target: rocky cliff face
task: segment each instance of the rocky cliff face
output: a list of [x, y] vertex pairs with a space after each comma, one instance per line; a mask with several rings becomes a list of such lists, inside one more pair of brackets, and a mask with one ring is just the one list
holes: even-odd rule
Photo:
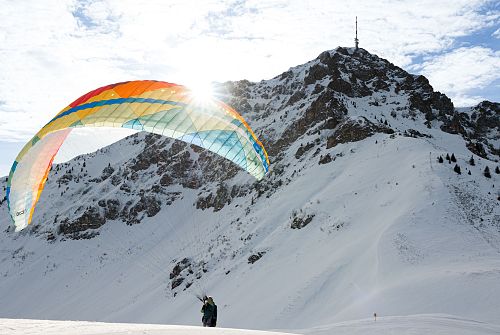
[[[328, 134], [331, 144], [335, 142], [334, 138], [344, 137], [346, 141], [367, 138], [361, 133], [372, 134], [376, 132], [390, 132], [389, 119], [405, 118], [424, 123], [429, 128], [441, 125], [444, 131], [454, 132], [451, 123], [455, 114], [451, 100], [443, 94], [435, 92], [425, 77], [412, 75], [387, 61], [369, 53], [363, 49], [357, 50], [339, 47], [333, 51], [322, 52], [316, 59], [288, 71], [270, 80], [253, 83], [246, 81], [223, 84], [221, 98], [230, 96], [227, 102], [246, 115], [251, 115], [254, 121], [260, 121], [266, 125], [258, 127], [270, 154], [275, 160], [279, 160], [279, 155], [300, 137], [306, 134]], [[351, 138], [336, 133], [349, 129], [353, 130], [352, 121], [354, 116], [361, 116], [365, 118], [360, 124], [357, 131], [349, 131]], [[402, 132], [408, 127], [398, 127]]]
[[463, 108], [457, 110], [449, 122], [443, 125], [443, 130], [453, 133], [459, 133], [467, 142], [467, 146], [471, 152], [481, 157], [493, 160], [497, 163], [500, 156], [500, 103], [484, 101], [474, 107], [468, 108]]

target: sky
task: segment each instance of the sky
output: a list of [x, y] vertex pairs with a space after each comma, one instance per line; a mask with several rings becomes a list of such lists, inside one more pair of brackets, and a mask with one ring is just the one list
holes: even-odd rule
[[[290, 68], [315, 58], [323, 51], [342, 46], [353, 46], [355, 19], [358, 15], [358, 35], [361, 47], [388, 60], [412, 73], [426, 75], [434, 89], [449, 95], [456, 107], [473, 105], [483, 100], [500, 101], [500, 2], [468, 0], [389, 0], [367, 1], [327, 0], [292, 1], [272, 0], [255, 1], [237, 0], [226, 1], [110, 0], [103, 1], [83, 0], [0, 0], [0, 165], [0, 175], [6, 175], [19, 150], [44, 124], [69, 103], [90, 90], [115, 82], [140, 79], [154, 79], [188, 85], [246, 79], [253, 81], [272, 78]], [[69, 140], [68, 148], [88, 138], [88, 133], [84, 132]], [[123, 136], [119, 131], [105, 136], [107, 142]]]

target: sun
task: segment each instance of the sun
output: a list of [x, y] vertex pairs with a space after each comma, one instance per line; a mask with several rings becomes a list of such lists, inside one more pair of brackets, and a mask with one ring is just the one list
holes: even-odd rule
[[186, 85], [189, 90], [191, 95], [194, 102], [201, 103], [207, 103], [213, 100], [213, 96], [214, 92], [212, 83], [208, 80], [198, 80], [190, 82]]

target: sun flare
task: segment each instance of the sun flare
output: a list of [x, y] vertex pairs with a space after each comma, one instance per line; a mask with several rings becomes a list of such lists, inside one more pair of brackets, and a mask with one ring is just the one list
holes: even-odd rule
[[207, 103], [213, 99], [213, 87], [212, 83], [208, 81], [199, 80], [188, 84], [187, 86], [194, 101], [200, 103]]

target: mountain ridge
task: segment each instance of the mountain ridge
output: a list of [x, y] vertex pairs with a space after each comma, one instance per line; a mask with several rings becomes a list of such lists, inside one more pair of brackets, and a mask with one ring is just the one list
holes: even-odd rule
[[[223, 83], [217, 87], [218, 97], [241, 112], [269, 152], [271, 173], [258, 182], [229, 162], [193, 146], [151, 134], [138, 133], [98, 151], [54, 166], [30, 227], [18, 234], [10, 228], [5, 201], [0, 206], [2, 257], [0, 292], [11, 304], [0, 308], [3, 317], [20, 317], [198, 324], [196, 294], [208, 293], [220, 300], [221, 324], [240, 327], [293, 329], [365, 317], [375, 312], [387, 315], [426, 313], [448, 313], [493, 322], [500, 309], [496, 295], [500, 274], [500, 217], [497, 173], [499, 104], [486, 102], [472, 108], [457, 110], [446, 96], [434, 91], [425, 77], [412, 75], [366, 51], [338, 47], [269, 80], [254, 83], [245, 81]], [[438, 158], [453, 154], [458, 162], [438, 162]], [[482, 175], [487, 165], [491, 171], [491, 179]], [[452, 170], [455, 164], [462, 168], [461, 175]], [[474, 167], [468, 162], [471, 156], [476, 160]]]

